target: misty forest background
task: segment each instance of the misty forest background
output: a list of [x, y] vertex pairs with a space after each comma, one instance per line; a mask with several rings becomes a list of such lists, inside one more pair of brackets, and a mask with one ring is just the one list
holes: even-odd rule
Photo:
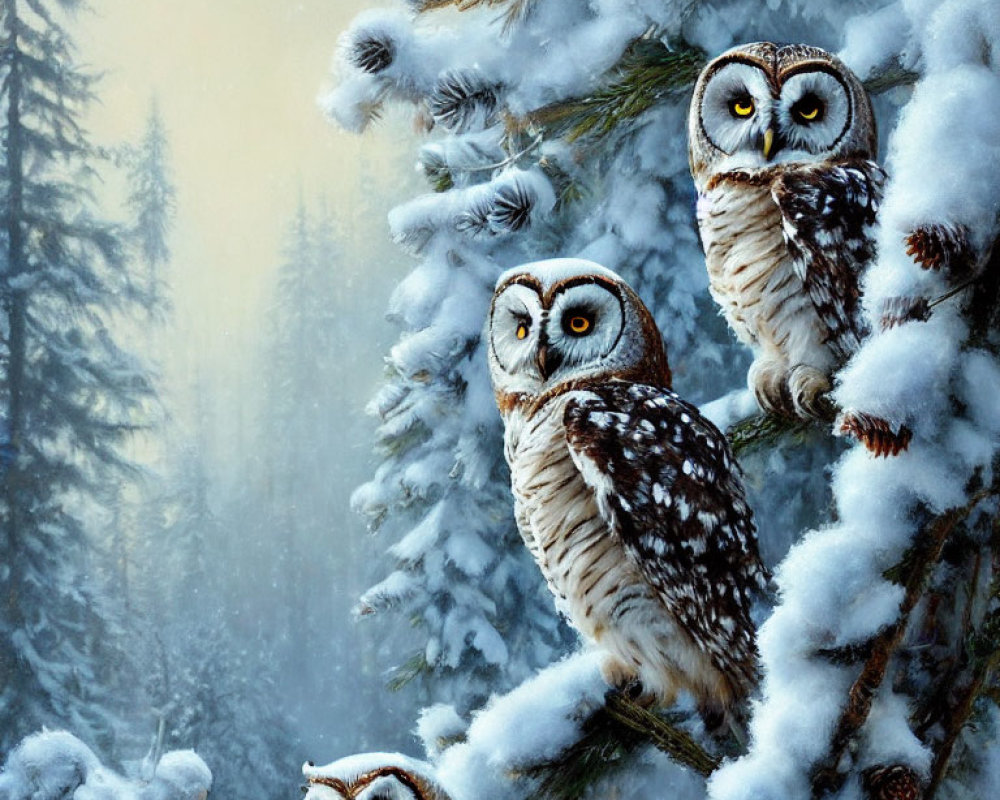
[[[90, 12], [74, 3], [17, 1], [0, 5], [2, 67], [2, 317], [0, 333], [0, 763], [23, 737], [45, 728], [70, 730], [119, 771], [156, 752], [192, 747], [212, 766], [216, 796], [235, 796], [253, 784], [256, 797], [280, 797], [295, 789], [303, 761], [382, 743], [404, 747], [410, 721], [382, 701], [390, 633], [352, 624], [352, 609], [362, 591], [380, 576], [372, 562], [379, 550], [350, 506], [350, 494], [373, 470], [373, 423], [363, 410], [383, 373], [382, 356], [392, 339], [384, 308], [403, 259], [383, 231], [390, 187], [376, 169], [361, 169], [351, 215], [335, 216], [345, 189], [336, 185], [273, 209], [273, 236], [284, 243], [272, 253], [265, 297], [250, 310], [259, 323], [251, 337], [238, 338], [239, 357], [223, 363], [195, 317], [213, 314], [226, 299], [206, 297], [194, 308], [175, 305], [179, 280], [198, 272], [220, 272], [212, 262], [178, 265], [174, 258], [175, 222], [191, 195], [175, 179], [170, 131], [152, 86], [143, 89], [149, 111], [129, 141], [95, 141], [86, 131], [86, 112], [101, 101], [101, 84], [73, 42], [76, 25]], [[314, 95], [323, 72], [302, 77]], [[241, 297], [239, 269], [228, 292]], [[411, 173], [400, 148], [399, 174]]]
[[[939, 797], [993, 797], [999, 783], [1000, 566], [995, 461], [1000, 445], [996, 259], [1000, 181], [1000, 120], [980, 110], [1000, 108], [1000, 10], [992, 0], [832, 0], [701, 0], [410, 0], [360, 14], [346, 31], [327, 31], [334, 72], [318, 102], [330, 121], [373, 145], [341, 181], [269, 210], [279, 237], [250, 327], [221, 360], [215, 342], [191, 334], [192, 324], [239, 291], [240, 272], [218, 262], [178, 263], [175, 222], [193, 197], [173, 172], [169, 97], [149, 93], [149, 115], [126, 141], [96, 141], [87, 134], [84, 111], [101, 97], [101, 84], [76, 56], [76, 0], [0, 0], [0, 763], [42, 727], [70, 730], [114, 770], [136, 778], [164, 751], [193, 748], [212, 769], [214, 796], [291, 797], [306, 759], [322, 763], [353, 752], [396, 750], [425, 758], [456, 800], [540, 797], [716, 798], [873, 797], [897, 778]], [[718, 754], [688, 708], [623, 729], [593, 720], [610, 711], [592, 656], [577, 651], [517, 533], [479, 332], [497, 274], [511, 265], [554, 255], [582, 255], [620, 271], [650, 306], [667, 342], [677, 390], [733, 430], [768, 565], [776, 568], [780, 594], [760, 610], [763, 680], [746, 750]], [[834, 401], [907, 427], [914, 437], [906, 455], [880, 461], [821, 426], [789, 427], [756, 417], [744, 386], [748, 355], [735, 341], [709, 298], [685, 147], [688, 89], [706, 59], [736, 43], [761, 39], [810, 42], [841, 53], [872, 91], [889, 179], [865, 310], [877, 331], [842, 373]], [[940, 222], [969, 235], [937, 271], [919, 268], [902, 244], [915, 228]], [[195, 272], [234, 276], [192, 306], [187, 281]], [[668, 722], [684, 730], [689, 770], [654, 735]], [[269, 232], [251, 226], [228, 235], [269, 242]], [[301, 84], [319, 88], [323, 74], [300, 74]]]

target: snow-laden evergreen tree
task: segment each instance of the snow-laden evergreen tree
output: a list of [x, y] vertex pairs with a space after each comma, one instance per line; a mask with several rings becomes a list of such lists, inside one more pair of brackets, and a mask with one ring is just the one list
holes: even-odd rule
[[91, 95], [92, 80], [74, 63], [71, 40], [55, 15], [78, 4], [69, 0], [4, 0], [0, 5], [0, 220], [0, 348], [0, 609], [0, 750], [8, 751], [19, 738], [44, 726], [66, 726], [105, 755], [113, 753], [115, 710], [124, 695], [115, 673], [124, 656], [93, 577], [99, 572], [88, 536], [107, 491], [129, 467], [119, 447], [141, 419], [151, 388], [140, 364], [118, 346], [111, 333], [116, 316], [136, 312], [140, 297], [126, 269], [119, 230], [97, 218], [87, 188], [94, 177], [94, 154], [78, 120]]
[[[302, 199], [289, 227], [267, 314], [265, 356], [260, 372], [265, 376], [263, 410], [257, 428], [259, 482], [265, 487], [260, 518], [262, 537], [280, 537], [281, 549], [271, 566], [278, 610], [270, 623], [285, 632], [281, 648], [282, 664], [299, 703], [296, 718], [319, 716], [313, 700], [320, 691], [336, 705], [351, 702], [346, 696], [333, 697], [338, 687], [346, 688], [342, 676], [362, 670], [350, 628], [350, 607], [342, 587], [361, 566], [359, 543], [344, 532], [350, 514], [341, 469], [351, 470], [350, 446], [354, 432], [343, 420], [345, 377], [354, 363], [351, 352], [361, 333], [349, 327], [345, 303], [349, 290], [335, 224], [325, 206], [311, 218]], [[330, 658], [302, 658], [305, 653], [329, 653]], [[367, 688], [361, 681], [347, 691], [354, 694]]]
[[[485, 372], [480, 333], [495, 278], [505, 267], [550, 255], [576, 255], [596, 260], [620, 272], [638, 289], [658, 317], [680, 392], [700, 402], [740, 385], [747, 358], [733, 343], [707, 295], [707, 278], [690, 211], [695, 199], [687, 169], [684, 88], [698, 72], [704, 50], [682, 38], [682, 27], [698, 27], [690, 14], [667, 5], [653, 15], [633, 6], [551, 3], [473, 4], [461, 15], [438, 10], [444, 3], [417, 3], [413, 14], [400, 10], [363, 14], [341, 41], [342, 76], [327, 102], [330, 113], [345, 127], [362, 131], [390, 100], [410, 102], [430, 135], [418, 158], [434, 192], [400, 207], [390, 216], [393, 235], [421, 262], [397, 289], [390, 311], [405, 331], [388, 359], [394, 377], [371, 405], [383, 421], [379, 442], [385, 458], [374, 481], [359, 489], [354, 502], [379, 525], [384, 521], [404, 535], [391, 551], [399, 568], [363, 597], [363, 608], [374, 610], [397, 603], [427, 627], [427, 646], [410, 665], [434, 670], [438, 687], [449, 674], [457, 691], [435, 689], [430, 696], [469, 709], [492, 691], [513, 685], [566, 649], [567, 638], [514, 527], [499, 424]], [[772, 517], [814, 522], [817, 509], [796, 499], [798, 487], [768, 500]], [[818, 466], [818, 491], [829, 447], [779, 455], [796, 468]], [[763, 544], [772, 561], [788, 547], [782, 525], [780, 535]], [[761, 478], [775, 463], [762, 463]], [[642, 90], [653, 84], [655, 98]], [[709, 31], [724, 42], [725, 32]]]
[[[550, 607], [543, 601], [510, 614], [510, 594], [497, 590], [497, 564], [513, 564], [527, 598], [538, 580], [511, 531], [498, 430], [478, 336], [496, 275], [506, 266], [551, 255], [592, 257], [628, 278], [657, 316], [681, 394], [700, 402], [723, 425], [755, 413], [743, 387], [748, 356], [728, 337], [711, 302], [694, 224], [694, 193], [687, 165], [686, 119], [690, 85], [706, 58], [743, 41], [805, 42], [839, 52], [875, 94], [889, 181], [881, 216], [880, 255], [866, 282], [865, 308], [876, 332], [839, 377], [836, 403], [910, 427], [915, 436], [907, 454], [881, 461], [817, 428], [793, 431], [760, 417], [731, 430], [748, 478], [766, 560], [777, 566], [778, 604], [761, 610], [760, 646], [765, 673], [745, 755], [732, 752], [721, 768], [696, 726], [667, 731], [659, 717], [604, 701], [594, 659], [584, 654], [543, 672], [465, 723], [443, 705], [427, 710], [419, 728], [445, 787], [457, 798], [577, 797], [587, 790], [629, 797], [732, 798], [876, 797], [993, 795], [999, 786], [996, 695], [995, 458], [999, 441], [996, 407], [995, 263], [987, 264], [998, 229], [1000, 158], [995, 106], [1000, 9], [985, 0], [951, 0], [938, 4], [899, 2], [622, 2], [559, 0], [414, 0], [403, 7], [363, 14], [341, 39], [339, 84], [326, 101], [330, 114], [347, 128], [363, 132], [386, 103], [408, 103], [428, 135], [418, 160], [434, 191], [399, 207], [390, 218], [394, 236], [420, 260], [397, 290], [392, 309], [404, 330], [389, 359], [393, 377], [376, 402], [385, 457], [375, 480], [357, 492], [358, 505], [403, 538], [391, 549], [398, 569], [366, 596], [372, 609], [397, 604], [426, 625], [424, 662], [450, 679], [432, 685], [432, 697], [469, 707], [484, 690], [502, 691], [554, 653]], [[490, 659], [474, 624], [456, 625], [454, 614], [475, 602], [493, 631], [516, 638], [485, 688], [480, 680]], [[470, 571], [456, 556], [485, 509], [492, 510], [491, 533]], [[928, 270], [916, 264], [906, 242], [929, 241], [941, 251]], [[686, 770], [639, 743], [651, 740], [689, 765]], [[476, 502], [440, 509], [440, 498], [469, 496]], [[613, 747], [601, 736], [622, 723]]]

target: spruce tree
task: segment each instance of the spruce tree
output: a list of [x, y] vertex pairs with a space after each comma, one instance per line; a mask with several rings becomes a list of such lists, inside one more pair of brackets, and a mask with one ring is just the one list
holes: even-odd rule
[[69, 35], [56, 18], [61, 9], [75, 7], [75, 1], [5, 0], [0, 5], [0, 67], [3, 116], [0, 126], [0, 196], [3, 256], [0, 284], [2, 347], [0, 387], [3, 463], [0, 499], [0, 750], [8, 750], [18, 739], [44, 725], [68, 727], [106, 754], [113, 750], [115, 669], [120, 655], [94, 584], [94, 558], [88, 538], [89, 522], [107, 487], [129, 469], [119, 447], [140, 421], [151, 387], [139, 363], [117, 345], [111, 332], [117, 315], [134, 313], [140, 296], [125, 266], [120, 230], [96, 217], [87, 187], [94, 177], [94, 153], [78, 120], [91, 95], [92, 80], [75, 65]]
[[127, 202], [132, 218], [129, 233], [129, 238], [137, 254], [138, 259], [146, 268], [146, 288], [149, 306], [163, 312], [170, 304], [164, 293], [164, 276], [160, 273], [170, 260], [169, 236], [176, 206], [176, 191], [171, 178], [169, 144], [158, 101], [154, 98], [150, 103], [145, 132], [139, 144], [131, 149], [128, 168], [129, 191]]

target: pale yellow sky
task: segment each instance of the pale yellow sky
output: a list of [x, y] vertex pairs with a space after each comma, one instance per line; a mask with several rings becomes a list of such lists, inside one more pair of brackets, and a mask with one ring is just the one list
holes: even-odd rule
[[[301, 192], [309, 202], [324, 194], [335, 211], [348, 208], [360, 195], [359, 165], [366, 162], [375, 174], [384, 173], [392, 146], [385, 143], [400, 133], [384, 129], [361, 137], [342, 132], [324, 119], [315, 102], [327, 78], [339, 35], [358, 11], [374, 4], [369, 0], [91, 0], [92, 12], [78, 14], [70, 24], [82, 63], [105, 75], [97, 87], [100, 99], [87, 120], [94, 141], [104, 145], [136, 140], [143, 132], [151, 96], [156, 93], [168, 133], [178, 194], [178, 214], [173, 242], [179, 324], [196, 327], [207, 348], [224, 358], [227, 338], [241, 344], [278, 257], [282, 234]], [[211, 315], [198, 299], [210, 301]]]

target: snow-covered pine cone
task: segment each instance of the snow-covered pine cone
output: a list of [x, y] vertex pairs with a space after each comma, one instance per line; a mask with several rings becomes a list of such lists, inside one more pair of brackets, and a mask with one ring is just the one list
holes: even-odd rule
[[942, 270], [954, 275], [966, 273], [971, 269], [975, 261], [974, 249], [969, 238], [969, 231], [964, 225], [942, 224], [932, 224], [918, 227], [905, 238], [906, 251], [922, 268], [935, 271]]
[[896, 764], [894, 765], [880, 765], [868, 768], [862, 774], [862, 784], [867, 800], [920, 800], [923, 796], [923, 784], [918, 774], [907, 766]]
[[871, 414], [854, 410], [843, 411], [835, 424], [835, 434], [840, 435], [848, 435], [859, 441], [876, 457], [894, 456], [907, 449], [912, 438], [912, 432], [906, 425], [900, 425], [898, 431], [886, 420]]
[[487, 125], [495, 116], [499, 103], [499, 87], [486, 81], [482, 75], [473, 70], [452, 70], [441, 76], [427, 102], [430, 113], [435, 123], [452, 132], [461, 132]]

